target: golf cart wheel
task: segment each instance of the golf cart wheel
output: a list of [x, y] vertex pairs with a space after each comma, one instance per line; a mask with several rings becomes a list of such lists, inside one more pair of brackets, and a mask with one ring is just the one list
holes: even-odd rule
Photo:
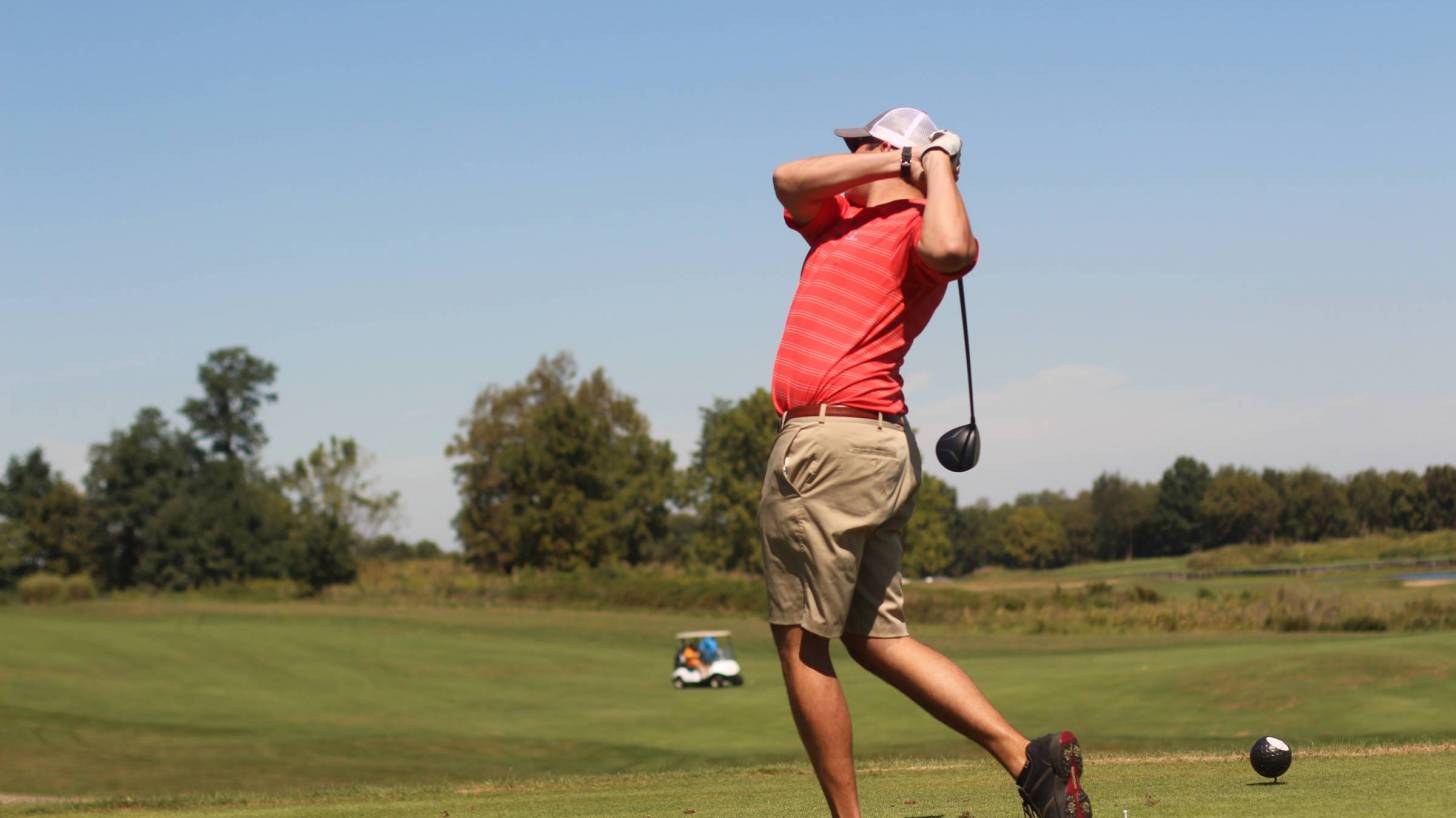
[[672, 686], [676, 689], [683, 689], [685, 686], [683, 680], [680, 678], [674, 677], [672, 680]]
[[712, 676], [709, 681], [709, 686], [715, 689], [723, 687], [723, 678], [718, 676]]

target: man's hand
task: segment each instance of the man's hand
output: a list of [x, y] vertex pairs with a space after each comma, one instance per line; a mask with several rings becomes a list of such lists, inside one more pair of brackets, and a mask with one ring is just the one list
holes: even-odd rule
[[959, 170], [962, 147], [962, 140], [960, 136], [950, 131], [939, 131], [933, 134], [929, 144], [920, 151], [920, 158], [923, 165], [926, 156], [934, 152], [944, 151], [951, 160], [953, 168]]
[[949, 159], [954, 179], [958, 180], [960, 169], [960, 157], [962, 142], [959, 136], [949, 131], [938, 131], [933, 135], [930, 143], [923, 147], [914, 149], [914, 158], [912, 162], [912, 175], [910, 182], [923, 192], [927, 189], [926, 175], [928, 166], [940, 160], [933, 157], [941, 153]]

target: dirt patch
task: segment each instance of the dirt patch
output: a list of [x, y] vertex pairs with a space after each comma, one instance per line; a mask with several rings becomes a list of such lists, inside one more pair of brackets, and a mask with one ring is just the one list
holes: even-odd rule
[[1059, 588], [1064, 591], [1078, 591], [1092, 585], [1100, 583], [1111, 586], [1120, 586], [1127, 580], [1136, 580], [1142, 578], [1135, 576], [1124, 578], [1056, 580], [1031, 578], [1021, 579], [992, 579], [966, 582], [952, 581], [942, 584], [938, 583], [930, 587], [944, 587], [981, 593], [1033, 590], [1044, 590], [1051, 591]]
[[1456, 579], [1442, 578], [1440, 579], [1429, 579], [1409, 580], [1403, 581], [1403, 587], [1410, 588], [1425, 588], [1456, 584]]
[[0, 804], [54, 803], [69, 800], [61, 797], [18, 794], [6, 793], [0, 792]]

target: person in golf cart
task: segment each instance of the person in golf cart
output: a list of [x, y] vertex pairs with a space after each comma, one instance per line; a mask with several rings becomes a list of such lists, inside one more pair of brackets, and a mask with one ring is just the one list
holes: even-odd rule
[[678, 647], [674, 655], [673, 686], [680, 689], [687, 687], [707, 687], [718, 688], [743, 685], [743, 676], [731, 643], [731, 632], [724, 630], [709, 631], [685, 631], [677, 634]]
[[700, 652], [695, 648], [693, 643], [689, 641], [684, 643], [679, 655], [678, 661], [679, 665], [701, 673], [706, 673], [709, 667], [703, 662]]

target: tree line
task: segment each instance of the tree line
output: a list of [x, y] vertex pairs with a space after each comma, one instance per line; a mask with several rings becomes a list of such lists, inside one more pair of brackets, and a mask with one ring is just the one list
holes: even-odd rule
[[[398, 517], [399, 495], [375, 489], [369, 454], [352, 438], [330, 437], [287, 467], [269, 471], [259, 461], [268, 439], [259, 414], [275, 400], [276, 366], [237, 346], [213, 351], [198, 368], [199, 394], [182, 402], [176, 426], [155, 406], [141, 408], [130, 425], [90, 448], [87, 472], [78, 486], [56, 474], [40, 449], [10, 458], [0, 484], [0, 589], [36, 572], [91, 575], [105, 588], [181, 589], [258, 578], [291, 578], [313, 589], [352, 579], [361, 558], [398, 559], [440, 555], [437, 544], [402, 542], [387, 532]], [[521, 382], [484, 387], [446, 446], [461, 503], [452, 523], [470, 564], [491, 573], [653, 563], [750, 572], [760, 567], [757, 500], [778, 421], [766, 389], [703, 407], [701, 435], [686, 465], [679, 469], [669, 443], [655, 439], [634, 398], [616, 389], [600, 368], [582, 377], [569, 353], [541, 359]], [[1433, 465], [1422, 472], [1366, 470], [1342, 480], [1310, 467], [1291, 471], [1222, 466], [1215, 470], [1191, 457], [1179, 457], [1157, 481], [1142, 483], [1108, 471], [1075, 495], [1055, 490], [1025, 494], [1008, 503], [960, 505], [954, 488], [926, 474], [905, 540], [904, 570], [912, 576], [966, 573], [984, 565], [1043, 568], [1088, 560], [1173, 555], [1236, 542], [1307, 541], [1389, 530], [1422, 531], [1456, 527], [1456, 465]]]
[[89, 448], [88, 469], [78, 487], [54, 471], [40, 448], [9, 458], [0, 487], [0, 589], [34, 573], [88, 574], [106, 588], [181, 589], [258, 578], [287, 578], [315, 589], [354, 578], [357, 558], [372, 555], [394, 558], [440, 554], [435, 543], [402, 543], [387, 533], [399, 510], [398, 493], [376, 491], [368, 472], [372, 458], [351, 438], [330, 437], [287, 467], [268, 472], [259, 462], [268, 438], [259, 417], [262, 407], [275, 401], [276, 366], [237, 346], [213, 351], [198, 368], [199, 394], [184, 401], [178, 411], [185, 425], [173, 425], [155, 405], [139, 409], [132, 423]]
[[[482, 570], [508, 573], [521, 568], [570, 569], [613, 563], [657, 562], [732, 570], [757, 570], [760, 564], [756, 511], [766, 459], [778, 426], [770, 395], [762, 388], [736, 401], [720, 399], [702, 410], [702, 433], [688, 465], [678, 470], [668, 443], [654, 440], [633, 398], [614, 389], [600, 368], [581, 379], [570, 354], [545, 358], [519, 383], [482, 390], [449, 446], [462, 505], [453, 522], [467, 559]], [[1311, 467], [1290, 471], [1224, 465], [1215, 470], [1192, 457], [1178, 457], [1156, 482], [1141, 483], [1107, 471], [1074, 495], [1058, 491], [1031, 492], [994, 507], [984, 500], [961, 508], [952, 486], [926, 474], [906, 536], [904, 566], [909, 575], [963, 574], [985, 565], [1044, 568], [1089, 560], [1175, 555], [1231, 543], [1318, 540], [1388, 530], [1421, 531], [1456, 527], [1456, 465], [1433, 465], [1423, 472], [1366, 470], [1342, 480]]]

